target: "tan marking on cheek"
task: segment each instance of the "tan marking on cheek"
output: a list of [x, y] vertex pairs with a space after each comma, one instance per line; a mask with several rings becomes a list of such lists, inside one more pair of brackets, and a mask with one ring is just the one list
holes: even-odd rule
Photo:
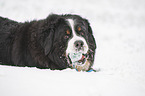
[[87, 60], [83, 66], [80, 65], [76, 65], [76, 70], [77, 68], [78, 72], [83, 71], [87, 71], [89, 69], [90, 65], [89, 61]]
[[90, 65], [89, 61], [87, 60], [84, 65], [83, 67], [83, 71], [85, 71], [89, 69]]

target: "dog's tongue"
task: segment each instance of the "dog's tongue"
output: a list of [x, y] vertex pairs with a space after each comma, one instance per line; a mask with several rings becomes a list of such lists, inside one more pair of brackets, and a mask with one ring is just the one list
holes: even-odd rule
[[83, 54], [82, 57], [78, 62], [84, 62], [82, 61], [86, 58], [85, 57]]

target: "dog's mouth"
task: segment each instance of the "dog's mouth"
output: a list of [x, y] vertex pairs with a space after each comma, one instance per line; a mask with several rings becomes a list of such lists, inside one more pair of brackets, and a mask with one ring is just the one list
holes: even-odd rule
[[75, 53], [71, 53], [73, 54], [69, 54], [68, 57], [70, 64], [75, 63], [75, 62], [79, 64], [80, 65], [84, 64], [86, 60], [87, 56], [87, 54]]
[[67, 57], [68, 61], [70, 67], [75, 68], [77, 67], [75, 66], [84, 66], [88, 58], [88, 54], [86, 52], [86, 54], [79, 52], [75, 53], [68, 53]]

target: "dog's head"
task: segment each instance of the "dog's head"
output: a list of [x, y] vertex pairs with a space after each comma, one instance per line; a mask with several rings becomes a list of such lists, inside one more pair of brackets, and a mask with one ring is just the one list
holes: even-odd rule
[[47, 27], [43, 29], [45, 29], [45, 34], [43, 40], [42, 40], [45, 52], [45, 56], [46, 54], [51, 60], [53, 62], [58, 66], [58, 69], [62, 69], [68, 67], [75, 68], [79, 71], [84, 70], [82, 71], [86, 71], [90, 69], [93, 64], [96, 46], [95, 40], [92, 33], [92, 30], [88, 21], [88, 20], [85, 19], [77, 15], [50, 15], [47, 19]]

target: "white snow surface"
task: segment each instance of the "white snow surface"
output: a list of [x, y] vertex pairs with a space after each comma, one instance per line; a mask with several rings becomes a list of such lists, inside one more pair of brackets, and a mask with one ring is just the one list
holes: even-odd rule
[[74, 70], [70, 69], [66, 69], [61, 71], [57, 70], [53, 71], [48, 69], [42, 69], [23, 67], [18, 67], [6, 66], [0, 65], [0, 96], [145, 96], [145, 0], [0, 0], [0, 16], [6, 17], [20, 22], [29, 21], [36, 19], [37, 20], [45, 18], [51, 13], [62, 14], [77, 14], [83, 17], [88, 19], [92, 27], [98, 48], [97, 49], [95, 59], [94, 68], [99, 68], [102, 70], [99, 72], [89, 72], [91, 73], [83, 72], [78, 72]]

